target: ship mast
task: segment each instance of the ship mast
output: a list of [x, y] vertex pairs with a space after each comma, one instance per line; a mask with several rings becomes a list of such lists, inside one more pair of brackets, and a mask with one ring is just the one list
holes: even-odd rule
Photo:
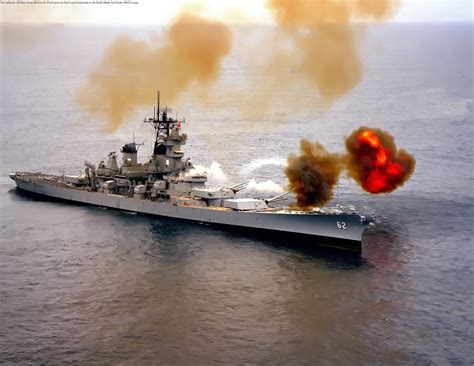
[[157, 91], [157, 104], [156, 111], [154, 107], [154, 113], [153, 118], [146, 118], [144, 122], [150, 123], [155, 130], [155, 140], [153, 152], [154, 155], [164, 155], [166, 152], [166, 147], [164, 144], [165, 139], [170, 136], [170, 130], [175, 127], [179, 125], [178, 120], [168, 116], [168, 110], [166, 106], [162, 112], [160, 112], [160, 93], [161, 92]]

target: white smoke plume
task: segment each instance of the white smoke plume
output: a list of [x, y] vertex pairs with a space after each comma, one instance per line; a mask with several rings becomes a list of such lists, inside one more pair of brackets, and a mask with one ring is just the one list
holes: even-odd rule
[[208, 178], [217, 180], [223, 182], [227, 180], [228, 179], [226, 174], [225, 173], [222, 169], [220, 164], [214, 161], [209, 165], [211, 166], [207, 167], [202, 165], [194, 165], [194, 168], [192, 169], [186, 174], [187, 176], [200, 175], [206, 174]]
[[247, 188], [253, 190], [251, 189], [261, 192], [283, 193], [284, 189], [278, 184], [270, 180], [263, 181], [261, 182], [257, 182], [257, 181], [253, 179], [249, 181]]
[[[213, 161], [209, 167], [202, 165], [195, 165], [194, 168], [187, 172], [186, 176], [202, 175], [206, 175], [211, 180], [217, 181], [222, 183], [228, 181], [228, 176], [223, 170], [221, 166], [218, 162]], [[283, 193], [284, 189], [278, 184], [270, 180], [263, 181], [259, 182], [254, 179], [250, 179], [246, 188], [246, 189], [260, 192]], [[251, 163], [252, 170], [264, 165], [270, 165], [268, 164], [278, 165], [281, 163], [275, 159], [258, 159], [260, 160]]]
[[282, 158], [263, 158], [261, 159], [253, 160], [253, 161], [246, 165], [241, 169], [241, 174], [246, 175], [247, 175], [260, 168], [263, 166], [271, 165], [283, 167], [286, 166], [286, 159]]

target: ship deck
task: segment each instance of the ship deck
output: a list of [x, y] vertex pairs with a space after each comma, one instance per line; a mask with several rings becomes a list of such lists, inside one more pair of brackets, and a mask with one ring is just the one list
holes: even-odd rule
[[[257, 210], [251, 210], [246, 212], [255, 212], [272, 214], [311, 215], [339, 215], [343, 214], [356, 215], [361, 215], [351, 206], [341, 206], [337, 207], [314, 208], [310, 210], [304, 210], [288, 207], [273, 207]], [[61, 176], [51, 175], [38, 172], [18, 172], [14, 174], [16, 179], [27, 182], [34, 182], [41, 185], [47, 186], [51, 186], [82, 191], [90, 191], [90, 187], [77, 187], [69, 183], [65, 182]], [[217, 211], [234, 211], [232, 208], [216, 206], [205, 206], [193, 204], [194, 199], [187, 197], [178, 197], [180, 201], [179, 203], [174, 203], [174, 205], [178, 206]], [[125, 196], [119, 195], [117, 195], [123, 197]]]
[[74, 187], [65, 182], [62, 177], [54, 175], [50, 175], [38, 172], [34, 173], [30, 172], [19, 172], [15, 174], [15, 179], [17, 179], [28, 182], [36, 182], [42, 185], [51, 186], [55, 186], [65, 188], [70, 188], [84, 190], [80, 188]]

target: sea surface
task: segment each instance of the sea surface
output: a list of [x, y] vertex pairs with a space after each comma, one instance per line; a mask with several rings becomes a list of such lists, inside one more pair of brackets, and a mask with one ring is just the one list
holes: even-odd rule
[[[389, 195], [370, 195], [344, 176], [339, 185], [337, 202], [375, 209], [379, 223], [364, 234], [362, 255], [357, 257], [305, 247], [289, 240], [282, 241], [202, 225], [34, 198], [17, 191], [7, 174], [20, 170], [75, 174], [87, 159], [96, 163], [134, 138], [146, 144], [139, 149], [142, 160], [151, 152], [152, 129], [140, 121], [152, 112], [151, 106], [142, 108], [115, 133], [106, 132], [104, 121], [90, 117], [75, 101], [76, 90], [86, 83], [89, 71], [100, 60], [106, 47], [120, 34], [143, 39], [156, 29], [64, 26], [22, 29], [20, 38], [2, 31], [0, 87], [1, 125], [0, 210], [0, 364], [30, 365], [106, 365], [321, 364], [466, 365], [474, 363], [473, 128], [473, 26], [467, 23], [438, 23], [434, 24], [388, 24], [369, 29], [359, 51], [366, 70], [361, 84], [329, 108], [321, 108], [316, 92], [310, 92], [307, 85], [276, 100], [264, 113], [256, 107], [260, 89], [246, 79], [252, 73], [249, 48], [258, 53], [249, 41], [269, 30], [265, 28], [234, 29], [234, 50], [224, 61], [219, 81], [202, 103], [187, 92], [177, 103], [180, 115], [186, 115], [187, 155], [206, 168], [217, 161], [226, 176], [210, 175], [211, 184], [233, 184], [252, 178], [261, 181], [270, 180], [284, 187], [286, 183], [282, 165], [289, 153], [297, 153], [300, 137], [322, 142], [330, 151], [342, 151], [344, 137], [362, 124], [390, 131], [399, 146], [416, 156], [417, 164], [413, 177], [400, 189]], [[232, 97], [233, 86], [248, 97]], [[273, 195], [254, 191], [252, 195]]]

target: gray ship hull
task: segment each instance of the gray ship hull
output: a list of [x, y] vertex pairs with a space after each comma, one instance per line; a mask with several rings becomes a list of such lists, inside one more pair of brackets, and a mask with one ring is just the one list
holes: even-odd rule
[[293, 213], [289, 211], [247, 211], [219, 210], [202, 207], [191, 207], [176, 205], [166, 202], [160, 202], [117, 195], [45, 184], [12, 176], [18, 187], [22, 190], [36, 194], [63, 200], [151, 215], [167, 217], [194, 221], [209, 224], [223, 225], [254, 230], [259, 230], [294, 237], [296, 242], [301, 236], [310, 237], [319, 237], [327, 239], [320, 243], [316, 238], [314, 244], [322, 244], [326, 246], [361, 252], [361, 237], [370, 222], [361, 220], [359, 215], [346, 213], [323, 214], [317, 213]]

